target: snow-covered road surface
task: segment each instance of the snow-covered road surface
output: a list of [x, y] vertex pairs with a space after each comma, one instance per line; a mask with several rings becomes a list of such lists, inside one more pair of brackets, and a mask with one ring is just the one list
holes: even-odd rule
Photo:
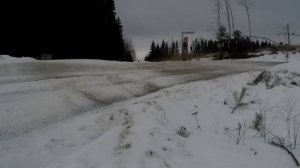
[[56, 121], [61, 120], [84, 113], [93, 109], [101, 107], [135, 97], [142, 96], [173, 85], [187, 83], [193, 81], [216, 78], [216, 77], [249, 71], [254, 71], [263, 69], [278, 64], [273, 63], [226, 61], [171, 62], [159, 63], [123, 63], [92, 60], [76, 60], [66, 61], [58, 61], [30, 62], [7, 64], [0, 65], [0, 110], [8, 112], [0, 117], [0, 139], [4, 139], [21, 134], [28, 131]]
[[[189, 79], [191, 80], [205, 79], [214, 78], [221, 75], [243, 72], [251, 70], [260, 70], [278, 64], [274, 62], [263, 62], [225, 61], [209, 61], [177, 62], [147, 63], [127, 63], [113, 62], [94, 60], [64, 60], [60, 61], [40, 61], [24, 62], [5, 64], [0, 64], [0, 84], [23, 82], [28, 82], [38, 80], [42, 80], [64, 78], [91, 76], [118, 75], [138, 73], [147, 80], [149, 76], [155, 78], [163, 76], [169, 76], [192, 75], [198, 73]], [[184, 78], [182, 82], [183, 83], [187, 82]]]
[[[122, 124], [124, 117], [118, 116], [111, 118], [111, 112], [120, 111], [121, 107], [133, 98], [140, 97], [168, 87], [193, 81], [204, 80], [237, 73], [262, 70], [278, 64], [270, 62], [220, 61], [167, 62], [161, 63], [124, 63], [93, 60], [62, 60], [58, 61], [35, 61], [0, 64], [0, 167], [23, 168], [43, 168], [60, 161], [65, 157], [79, 150], [90, 143], [110, 140], [106, 138], [117, 136], [114, 131], [108, 133], [108, 130], [116, 129]], [[125, 116], [129, 113], [125, 110], [120, 112]], [[100, 136], [106, 136], [100, 140]], [[111, 139], [112, 142], [118, 139]]]

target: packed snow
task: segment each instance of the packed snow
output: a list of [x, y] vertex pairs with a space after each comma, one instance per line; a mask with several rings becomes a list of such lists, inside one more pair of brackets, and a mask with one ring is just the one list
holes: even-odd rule
[[[155, 71], [147, 71], [148, 62], [137, 66], [146, 67], [143, 71], [135, 72], [134, 68], [130, 69], [122, 63], [99, 62], [100, 67], [90, 65], [91, 61], [86, 60], [82, 63], [89, 66], [89, 71], [75, 72], [73, 69], [54, 78], [46, 72], [43, 76], [37, 76], [30, 73], [23, 75], [19, 71], [10, 76], [1, 75], [0, 95], [0, 167], [11, 168], [161, 168], [196, 168], [200, 167], [213, 168], [268, 167], [273, 168], [296, 167], [290, 155], [285, 151], [270, 144], [277, 137], [284, 138], [287, 145], [294, 144], [289, 147], [296, 157], [300, 158], [299, 144], [293, 142], [298, 139], [300, 100], [300, 61], [300, 54], [292, 54], [288, 63], [280, 64], [271, 68], [262, 68], [268, 66], [252, 61], [258, 61], [251, 59], [242, 61], [243, 66], [230, 71], [237, 74], [227, 74], [221, 78], [225, 73], [197, 78], [189, 76], [179, 77], [175, 75], [167, 76], [169, 64], [161, 64], [160, 68], [164, 68], [163, 73]], [[201, 63], [193, 61], [194, 66], [205, 65], [219, 65], [224, 67], [224, 71], [240, 63], [233, 60], [223, 61], [216, 61], [206, 60]], [[262, 133], [262, 124], [254, 125], [257, 114], [262, 114], [265, 118], [265, 137]], [[266, 55], [254, 59], [261, 61], [286, 62], [283, 54], [283, 61], [274, 61], [274, 55]], [[264, 69], [266, 79], [258, 79]], [[105, 73], [98, 76], [101, 69], [106, 69]], [[153, 89], [145, 91], [146, 84]], [[73, 60], [72, 66], [81, 64]], [[183, 66], [193, 66], [185, 62]], [[178, 68], [179, 62], [171, 72]], [[121, 70], [124, 74], [116, 76]], [[180, 73], [188, 73], [182, 69]], [[106, 70], [109, 68], [116, 72]]]
[[21, 62], [27, 62], [34, 61], [34, 59], [29, 57], [25, 57], [17, 58], [6, 55], [0, 55], [0, 64], [14, 63]]
[[257, 57], [256, 57], [248, 59], [248, 60], [255, 61], [274, 62], [296, 62], [300, 61], [299, 53], [300, 51], [296, 52], [297, 51], [291, 52], [284, 52], [282, 51], [275, 53], [264, 51], [266, 52], [254, 53], [254, 54], [259, 56]]

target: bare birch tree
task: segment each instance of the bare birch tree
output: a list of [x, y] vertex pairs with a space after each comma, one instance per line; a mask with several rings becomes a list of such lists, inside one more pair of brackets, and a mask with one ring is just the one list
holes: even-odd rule
[[227, 16], [228, 28], [229, 34], [230, 39], [232, 34], [231, 27], [230, 12], [229, 1], [228, 0], [224, 0], [225, 1]]
[[250, 5], [251, 1], [249, 0], [242, 0], [238, 3], [244, 8], [245, 8], [247, 14], [248, 20], [249, 33], [249, 37], [251, 41], [252, 34], [251, 25], [250, 10]]
[[235, 28], [234, 19], [233, 13], [230, 0], [228, 2], [228, 4], [231, 17], [232, 28], [232, 32], [235, 32]]
[[221, 26], [221, 14], [220, 16], [221, 9], [221, 5], [220, 0], [216, 0], [215, 3], [215, 5], [217, 9], [217, 30], [219, 30]]

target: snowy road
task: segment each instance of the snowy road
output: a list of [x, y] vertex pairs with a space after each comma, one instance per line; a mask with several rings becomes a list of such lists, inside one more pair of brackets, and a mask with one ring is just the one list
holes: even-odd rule
[[[40, 62], [38, 61], [19, 63], [0, 64], [0, 167], [4, 167], [40, 168], [49, 166], [51, 163], [59, 161], [61, 157], [78, 150], [83, 146], [89, 143], [106, 132], [109, 129], [114, 127], [109, 125], [119, 125], [118, 121], [111, 123], [107, 121], [108, 112], [114, 109], [113, 103], [121, 104], [133, 98], [149, 94], [164, 88], [193, 81], [212, 79], [218, 77], [242, 72], [262, 70], [278, 64], [269, 62], [212, 61], [176, 62], [154, 63], [120, 63], [92, 60], [72, 60], [70, 61], [50, 61]], [[96, 117], [92, 114], [99, 114], [98, 119], [96, 123], [91, 123], [90, 127], [85, 127], [75, 128], [78, 124], [90, 121], [90, 119]], [[79, 130], [80, 133], [74, 133]]]
[[[261, 70], [279, 63], [257, 62], [218, 61], [178, 62], [154, 63], [121, 63], [87, 60], [67, 61], [31, 62], [8, 64], [0, 65], [0, 97], [1, 111], [8, 111], [8, 113], [0, 118], [0, 139], [7, 138], [7, 136], [14, 136], [35, 128], [44, 125], [76, 115], [80, 114], [95, 108], [100, 107], [125, 100], [130, 98], [142, 96], [173, 85], [187, 83], [193, 81], [204, 80], [241, 72]], [[20, 121], [17, 121], [15, 115], [19, 115]], [[14, 121], [9, 120], [13, 117]]]
[[[8, 64], [0, 64], [0, 85], [9, 83], [30, 82], [40, 80], [46, 80], [62, 78], [67, 78], [91, 76], [117, 76], [136, 73], [140, 74], [142, 78], [146, 79], [150, 76], [152, 78], [165, 77], [178, 76], [178, 79], [182, 79], [181, 83], [185, 83], [190, 80], [194, 80], [214, 78], [221, 75], [225, 75], [242, 72], [253, 70], [260, 70], [278, 64], [273, 62], [255, 62], [233, 61], [212, 61], [178, 62], [148, 63], [137, 63], [131, 64], [125, 63], [109, 62], [93, 60], [73, 60], [71, 61], [53, 61], [41, 62], [37, 61], [33, 62], [16, 63]], [[188, 81], [185, 76], [190, 76]], [[125, 80], [131, 80], [129, 77]], [[120, 83], [124, 83], [121, 80]], [[145, 81], [143, 80], [139, 82]]]

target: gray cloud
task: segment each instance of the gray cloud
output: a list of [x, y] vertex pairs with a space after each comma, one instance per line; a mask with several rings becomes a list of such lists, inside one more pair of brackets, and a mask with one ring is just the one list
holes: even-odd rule
[[[137, 52], [140, 57], [145, 55], [149, 47], [152, 40], [161, 41], [162, 39], [169, 40], [180, 40], [180, 32], [192, 30], [197, 33], [191, 37], [200, 37], [213, 38], [216, 27], [216, 14], [213, 0], [116, 0], [117, 12], [122, 21], [125, 35], [133, 39]], [[300, 14], [299, 10], [300, 4], [300, 0], [253, 0], [253, 5], [251, 10], [251, 14], [253, 25], [253, 34], [268, 37], [278, 41], [284, 41], [285, 38], [276, 34], [283, 31], [280, 27], [290, 23], [292, 31], [296, 31], [300, 35]], [[235, 20], [236, 28], [246, 34], [248, 32], [247, 25], [247, 18], [245, 12], [238, 3], [238, 0], [231, 0]], [[300, 37], [293, 37], [293, 43], [300, 43]], [[222, 19], [225, 26], [225, 10], [222, 13]]]

